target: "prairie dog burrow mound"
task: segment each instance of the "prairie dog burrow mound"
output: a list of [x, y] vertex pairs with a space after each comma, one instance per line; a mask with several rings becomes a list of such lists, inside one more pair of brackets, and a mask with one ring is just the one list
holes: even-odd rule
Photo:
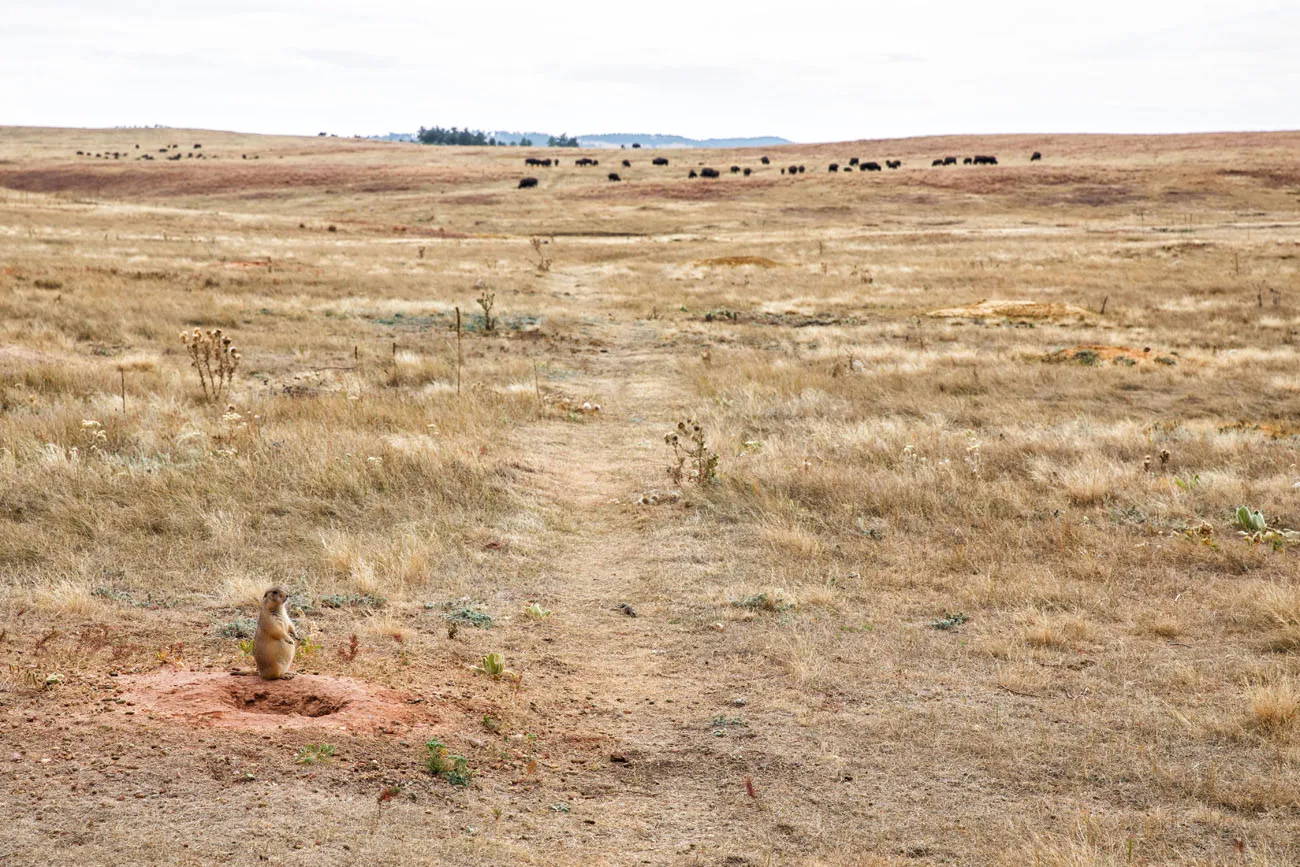
[[408, 697], [396, 691], [349, 678], [301, 673], [291, 679], [264, 680], [254, 675], [223, 672], [163, 671], [122, 679], [123, 697], [130, 709], [195, 725], [250, 730], [308, 727], [312, 726], [358, 731], [389, 731], [428, 720], [429, 712], [408, 702]]

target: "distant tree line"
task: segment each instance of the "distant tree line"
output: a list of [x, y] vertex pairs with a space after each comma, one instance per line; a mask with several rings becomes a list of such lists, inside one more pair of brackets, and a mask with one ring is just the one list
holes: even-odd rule
[[[529, 137], [521, 137], [516, 143], [500, 140], [482, 130], [460, 129], [456, 127], [446, 128], [437, 126], [430, 128], [420, 127], [416, 139], [422, 143], [432, 145], [483, 146], [516, 146], [530, 147], [535, 145]], [[547, 147], [579, 147], [578, 138], [562, 134], [558, 136], [549, 136], [547, 143]]]
[[493, 137], [481, 130], [459, 129], [455, 126], [448, 129], [437, 126], [430, 128], [420, 127], [416, 138], [422, 143], [432, 145], [491, 146], [505, 145], [505, 142], [499, 142]]

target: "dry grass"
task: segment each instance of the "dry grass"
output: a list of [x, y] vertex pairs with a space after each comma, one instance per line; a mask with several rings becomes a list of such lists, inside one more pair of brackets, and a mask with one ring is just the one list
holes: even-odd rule
[[[524, 153], [158, 130], [18, 130], [0, 133], [0, 748], [6, 759], [4, 862], [209, 864], [220, 860], [319, 863], [1295, 864], [1300, 760], [1295, 741], [1300, 613], [1295, 546], [1245, 539], [1232, 521], [1238, 505], [1261, 509], [1275, 528], [1298, 528], [1300, 192], [1286, 169], [1300, 154], [1300, 135], [926, 139], [772, 149], [770, 168], [748, 152], [675, 153], [667, 170], [634, 153], [619, 185], [571, 164], [546, 172], [537, 190], [515, 191]], [[114, 701], [120, 677], [175, 666], [216, 672], [246, 664], [234, 637], [268, 584], [281, 584], [320, 647], [297, 667], [397, 688], [437, 721], [421, 731], [244, 731], [148, 714]], [[177, 333], [222, 328], [243, 353], [228, 404], [206, 405]], [[717, 485], [671, 487], [664, 435], [683, 417], [697, 418], [720, 461]], [[476, 776], [458, 789], [422, 770], [423, 741], [434, 736], [468, 758]], [[829, 175], [823, 163], [851, 156], [904, 159], [898, 172]], [[933, 155], [998, 152], [999, 168], [929, 169]], [[202, 141], [205, 160], [135, 161], [140, 151]], [[753, 166], [752, 178], [686, 179], [695, 164]], [[330, 741], [338, 757], [309, 769], [292, 762], [303, 743]], [[484, 332], [473, 299], [495, 292], [499, 330]], [[471, 670], [492, 651], [518, 676], [496, 680]], [[83, 149], [129, 152], [126, 162], [74, 156]]]

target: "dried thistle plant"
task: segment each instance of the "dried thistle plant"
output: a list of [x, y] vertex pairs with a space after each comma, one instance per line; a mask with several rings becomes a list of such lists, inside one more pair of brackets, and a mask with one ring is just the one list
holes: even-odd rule
[[483, 312], [484, 324], [484, 332], [490, 332], [495, 331], [497, 320], [492, 314], [492, 309], [495, 302], [495, 294], [484, 289], [477, 302]]
[[196, 327], [192, 332], [181, 332], [181, 340], [191, 360], [191, 366], [197, 371], [203, 391], [205, 402], [216, 402], [229, 393], [241, 356], [229, 337], [223, 334], [221, 328], [204, 332]]
[[536, 266], [539, 273], [549, 272], [551, 270], [553, 259], [545, 256], [542, 248], [545, 243], [541, 237], [532, 237], [529, 242], [538, 258]]
[[713, 483], [717, 480], [717, 466], [719, 458], [717, 453], [708, 448], [703, 430], [698, 421], [689, 419], [678, 422], [676, 431], [665, 436], [665, 442], [673, 451], [673, 463], [667, 467], [667, 473], [675, 484], [681, 484], [688, 479], [702, 485]]

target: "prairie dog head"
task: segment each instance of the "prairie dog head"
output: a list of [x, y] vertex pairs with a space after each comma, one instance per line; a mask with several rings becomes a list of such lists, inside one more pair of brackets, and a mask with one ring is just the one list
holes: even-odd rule
[[283, 607], [288, 597], [286, 593], [281, 589], [276, 586], [267, 590], [262, 597], [262, 609], [271, 614], [277, 614], [283, 611]]

